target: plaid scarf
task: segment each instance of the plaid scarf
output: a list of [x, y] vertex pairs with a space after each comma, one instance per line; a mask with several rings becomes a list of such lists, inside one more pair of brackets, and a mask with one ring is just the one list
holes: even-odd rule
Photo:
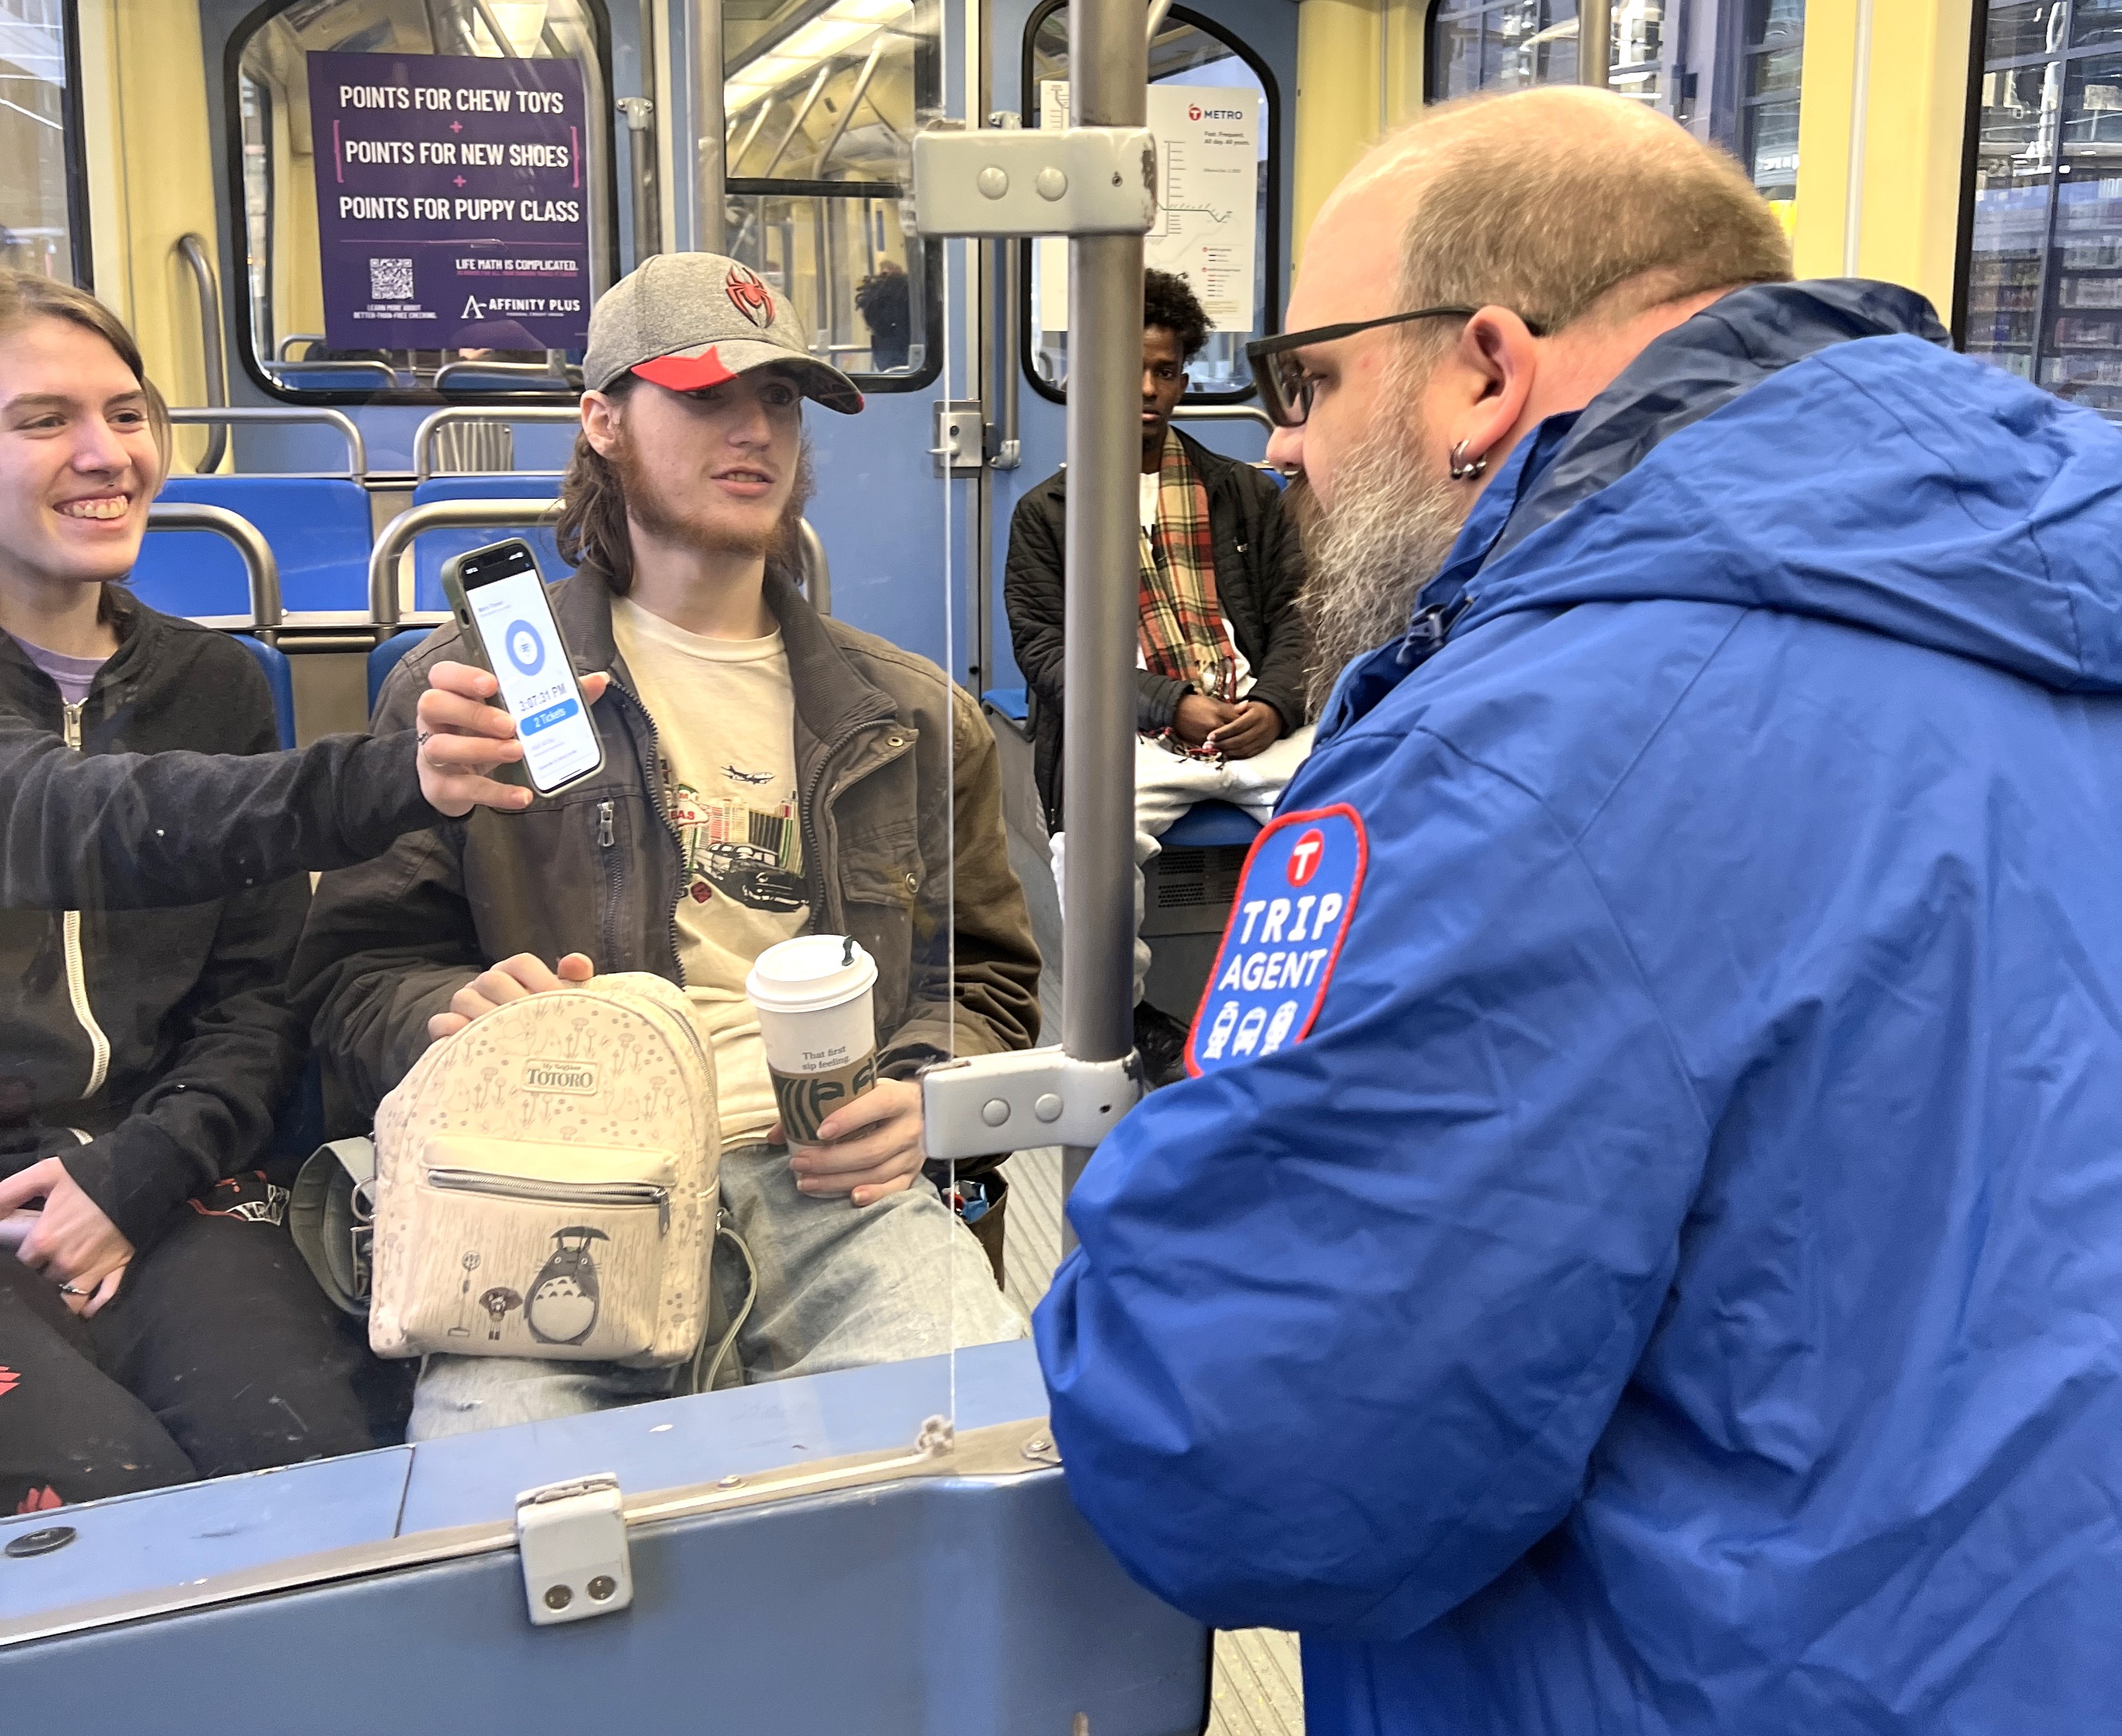
[[[1236, 699], [1236, 653], [1218, 602], [1207, 490], [1190, 464], [1176, 431], [1168, 431], [1160, 461], [1156, 527], [1141, 533], [1138, 639], [1147, 670], [1187, 684], [1205, 695], [1226, 700]], [[1167, 728], [1157, 737], [1175, 751], [1197, 755]]]

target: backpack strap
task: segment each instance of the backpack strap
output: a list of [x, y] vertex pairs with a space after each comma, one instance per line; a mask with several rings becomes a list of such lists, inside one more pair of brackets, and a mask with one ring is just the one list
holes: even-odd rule
[[336, 1306], [355, 1318], [366, 1318], [369, 1307], [372, 1238], [370, 1189], [376, 1167], [374, 1141], [366, 1136], [330, 1141], [318, 1149], [302, 1165], [292, 1191], [288, 1216], [290, 1234], [320, 1285]]

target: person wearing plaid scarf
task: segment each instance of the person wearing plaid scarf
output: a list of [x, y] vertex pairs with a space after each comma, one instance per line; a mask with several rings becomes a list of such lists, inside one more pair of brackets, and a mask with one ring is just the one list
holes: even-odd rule
[[[1264, 823], [1310, 747], [1304, 673], [1309, 648], [1296, 605], [1304, 573], [1301, 542], [1273, 477], [1206, 449], [1172, 427], [1172, 414], [1186, 387], [1185, 365], [1205, 344], [1210, 321], [1185, 279], [1153, 269], [1145, 274], [1136, 783], [1138, 923], [1143, 902], [1140, 868], [1159, 852], [1161, 834], [1200, 801], [1227, 801]], [[1058, 474], [1026, 494], [1013, 517], [1004, 591], [1017, 658], [1035, 700], [1035, 766], [1050, 828], [1061, 820], [1063, 475]], [[1187, 1027], [1145, 998], [1150, 952], [1138, 934], [1135, 947], [1135, 1040], [1154, 1083], [1178, 1076]], [[1062, 879], [1066, 835], [1055, 831], [1050, 841], [1057, 886]]]

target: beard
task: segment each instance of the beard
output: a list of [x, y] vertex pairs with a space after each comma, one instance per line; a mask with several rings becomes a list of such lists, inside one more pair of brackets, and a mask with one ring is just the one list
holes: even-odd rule
[[741, 517], [731, 522], [701, 508], [701, 503], [664, 494], [643, 461], [623, 420], [609, 458], [619, 483], [628, 518], [646, 536], [706, 552], [761, 557], [787, 565], [797, 565], [800, 558], [798, 526], [816, 485], [808, 438], [799, 444], [792, 486], [778, 517], [769, 526]]
[[[1341, 468], [1331, 508], [1320, 502], [1300, 475], [1288, 490], [1304, 540], [1309, 576], [1298, 604], [1311, 639], [1306, 695], [1316, 715], [1342, 672], [1355, 659], [1404, 635], [1410, 626], [1416, 597], [1447, 559], [1464, 522], [1471, 497], [1422, 458], [1420, 432], [1395, 419], [1386, 421], [1353, 451]], [[1411, 391], [1399, 400], [1413, 405]]]

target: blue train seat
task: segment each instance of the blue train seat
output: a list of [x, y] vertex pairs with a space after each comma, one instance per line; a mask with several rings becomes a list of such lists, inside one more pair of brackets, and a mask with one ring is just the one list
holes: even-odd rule
[[402, 629], [369, 651], [367, 662], [367, 689], [368, 712], [372, 717], [381, 688], [400, 661], [433, 630], [425, 626]]
[[[547, 583], [559, 583], [573, 570], [560, 558], [551, 526], [535, 526], [528, 518], [520, 531], [493, 528], [439, 531], [423, 534], [414, 544], [414, 609], [422, 611], [444, 611], [449, 606], [440, 584], [442, 568], [449, 558], [518, 534], [530, 543]], [[417, 484], [413, 498], [414, 507], [447, 501], [506, 499], [549, 499], [558, 496], [559, 478], [507, 472], [432, 476]]]
[[235, 634], [235, 640], [250, 653], [264, 675], [272, 696], [278, 730], [278, 745], [283, 750], [292, 750], [296, 745], [295, 715], [291, 671], [287, 656], [278, 649], [249, 634]]
[[[255, 524], [272, 548], [278, 564], [283, 611], [291, 615], [323, 611], [368, 613], [367, 564], [372, 541], [369, 495], [361, 485], [347, 478], [243, 475], [173, 477], [165, 484], [160, 499], [216, 505], [235, 512]], [[250, 615], [248, 578], [239, 552], [217, 537], [162, 531], [147, 537], [129, 583], [141, 599], [166, 613], [194, 618]]]
[[1028, 688], [1020, 686], [986, 690], [981, 695], [984, 703], [1021, 731], [1027, 727], [1029, 711]]
[[1250, 845], [1261, 827], [1242, 810], [1229, 803], [1216, 801], [1199, 803], [1178, 820], [1163, 835], [1162, 843], [1166, 849]]

